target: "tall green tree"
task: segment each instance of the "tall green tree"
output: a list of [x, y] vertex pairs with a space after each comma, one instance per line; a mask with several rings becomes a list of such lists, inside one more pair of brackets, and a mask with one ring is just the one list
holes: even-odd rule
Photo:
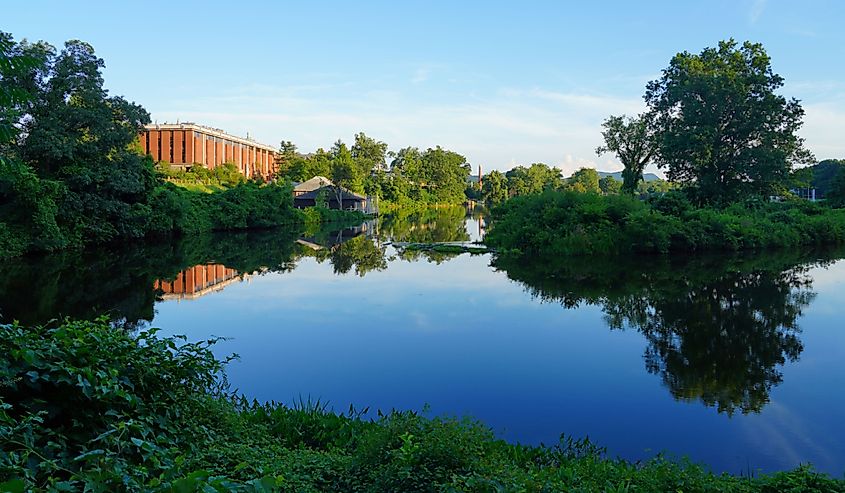
[[484, 200], [491, 204], [498, 204], [505, 201], [508, 197], [507, 180], [501, 172], [493, 170], [483, 177], [482, 186], [482, 195]]
[[428, 187], [429, 191], [435, 203], [462, 203], [465, 197], [464, 192], [468, 177], [471, 171], [465, 157], [460, 154], [438, 147], [426, 149], [422, 156], [422, 166], [428, 178]]
[[350, 150], [353, 158], [364, 176], [368, 175], [375, 170], [380, 170], [384, 168], [386, 155], [388, 146], [385, 142], [379, 141], [367, 136], [364, 132], [355, 134], [355, 141]]
[[622, 191], [623, 187], [623, 182], [616, 179], [611, 176], [606, 176], [599, 179], [599, 187], [601, 191], [604, 195], [617, 195]]
[[561, 171], [557, 168], [550, 167], [543, 163], [533, 163], [528, 167], [520, 166], [516, 166], [505, 173], [507, 180], [508, 191], [511, 196], [540, 193], [545, 190], [559, 188], [562, 184]]
[[570, 190], [585, 193], [600, 193], [599, 178], [598, 172], [592, 168], [581, 168], [574, 173], [567, 181], [566, 188]]
[[104, 64], [89, 44], [76, 40], [67, 42], [59, 54], [45, 58], [42, 73], [47, 74], [47, 79], [35, 82], [39, 89], [27, 116], [22, 123], [23, 137], [18, 146], [20, 158], [35, 170], [41, 178], [60, 181], [67, 189], [59, 210], [61, 220], [75, 238], [85, 242], [100, 242], [122, 237], [139, 237], [145, 233], [144, 218], [148, 215], [147, 196], [156, 184], [152, 161], [139, 153], [136, 145], [138, 132], [150, 121], [149, 115], [142, 107], [117, 96], [109, 96], [103, 85], [102, 71]]
[[280, 142], [279, 151], [276, 158], [276, 162], [278, 171], [277, 174], [281, 177], [285, 177], [289, 175], [295, 160], [299, 157], [296, 145], [291, 141], [283, 141]]
[[48, 64], [47, 60], [54, 50], [46, 44], [17, 43], [9, 33], [0, 32], [0, 255], [18, 255], [33, 247], [45, 250], [63, 245], [62, 234], [56, 220], [58, 212], [58, 201], [63, 195], [64, 189], [58, 181], [41, 179], [32, 168], [21, 161], [18, 150], [21, 122], [30, 111], [33, 103], [36, 99]]
[[333, 147], [331, 153], [331, 179], [333, 183], [333, 188], [338, 205], [342, 210], [342, 199], [344, 190], [356, 191], [360, 191], [361, 187], [361, 180], [360, 171], [355, 164], [351, 153], [343, 141], [338, 140]]
[[355, 141], [350, 150], [354, 161], [362, 177], [363, 189], [368, 195], [375, 196], [382, 196], [382, 187], [386, 181], [385, 172], [385, 163], [388, 145], [384, 142], [371, 138], [362, 132], [355, 134]]
[[638, 183], [642, 181], [644, 168], [654, 156], [658, 148], [655, 136], [655, 127], [647, 113], [636, 117], [618, 116], [611, 116], [602, 123], [603, 129], [602, 134], [605, 144], [596, 148], [596, 153], [600, 155], [608, 152], [614, 152], [624, 166], [622, 191], [631, 195], [636, 191]]
[[797, 133], [802, 124], [804, 112], [798, 100], [786, 98], [776, 93], [783, 85], [783, 78], [773, 72], [769, 57], [761, 44], [746, 42], [740, 46], [733, 40], [720, 42], [717, 48], [706, 48], [700, 54], [680, 53], [673, 57], [668, 68], [664, 69], [661, 77], [647, 85], [645, 101], [654, 114], [659, 147], [658, 164], [668, 168], [668, 179], [693, 187], [701, 201], [715, 203], [729, 202], [748, 195], [767, 195], [779, 192], [787, 180], [793, 164], [810, 162], [812, 158]]

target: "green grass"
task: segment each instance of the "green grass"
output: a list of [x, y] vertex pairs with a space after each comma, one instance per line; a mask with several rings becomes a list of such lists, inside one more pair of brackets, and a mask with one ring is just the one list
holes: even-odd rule
[[221, 373], [226, 363], [212, 356], [214, 340], [190, 344], [180, 339], [158, 337], [153, 330], [134, 334], [112, 328], [105, 319], [91, 322], [67, 321], [44, 327], [0, 326], [0, 381], [4, 385], [0, 400], [0, 490], [106, 491], [165, 491], [420, 492], [443, 491], [499, 492], [593, 491], [606, 492], [844, 492], [845, 482], [803, 467], [792, 471], [750, 478], [711, 474], [703, 466], [659, 457], [641, 464], [606, 458], [602, 450], [585, 440], [564, 439], [553, 447], [534, 447], [511, 444], [495, 438], [491, 430], [475, 420], [446, 417], [427, 417], [415, 412], [393, 412], [369, 418], [364, 409], [334, 414], [324, 402], [304, 399], [290, 405], [254, 402], [229, 394]]
[[168, 180], [169, 182], [174, 184], [180, 187], [192, 192], [203, 193], [211, 193], [218, 192], [226, 189], [226, 187], [219, 185], [214, 185], [201, 183], [197, 182], [193, 183], [188, 182], [184, 182], [173, 180]]

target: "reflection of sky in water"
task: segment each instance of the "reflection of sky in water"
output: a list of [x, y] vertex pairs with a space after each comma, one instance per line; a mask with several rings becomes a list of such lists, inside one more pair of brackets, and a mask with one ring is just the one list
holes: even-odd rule
[[[250, 397], [288, 402], [301, 396], [328, 399], [337, 410], [345, 410], [351, 402], [355, 407], [418, 409], [429, 403], [434, 414], [470, 414], [483, 420], [506, 439], [531, 443], [555, 443], [561, 432], [588, 437], [608, 448], [610, 454], [637, 460], [663, 450], [685, 454], [728, 472], [783, 469], [811, 460], [819, 469], [841, 476], [845, 470], [845, 399], [841, 390], [845, 387], [845, 331], [840, 326], [844, 295], [845, 263], [815, 271], [817, 297], [801, 319], [803, 350], [798, 363], [783, 366], [784, 382], [771, 390], [771, 403], [758, 415], [728, 417], [698, 403], [675, 402], [657, 376], [646, 373], [642, 357], [646, 343], [638, 331], [608, 331], [599, 307], [587, 306], [569, 311], [554, 303], [539, 303], [524, 292], [522, 286], [488, 267], [489, 257], [463, 255], [440, 265], [393, 260], [386, 271], [369, 273], [365, 277], [333, 275], [330, 264], [303, 258], [292, 273], [257, 276], [197, 300], [160, 303], [154, 325], [188, 335], [190, 341], [214, 335], [233, 337], [218, 347], [220, 354], [235, 352], [242, 357], [228, 371], [232, 385]], [[476, 220], [468, 220], [467, 228], [475, 239]]]

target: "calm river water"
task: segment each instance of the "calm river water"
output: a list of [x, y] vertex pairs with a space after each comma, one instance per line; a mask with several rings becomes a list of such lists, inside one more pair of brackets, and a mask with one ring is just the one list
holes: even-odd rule
[[483, 218], [457, 210], [419, 216], [389, 218], [354, 229], [296, 238], [281, 232], [245, 233], [192, 238], [176, 242], [13, 260], [0, 267], [0, 315], [34, 324], [59, 316], [89, 317], [107, 311], [129, 328], [160, 326], [165, 334], [186, 334], [191, 341], [221, 335], [231, 339], [218, 345], [217, 353], [241, 355], [227, 370], [231, 384], [249, 397], [286, 402], [319, 398], [341, 412], [350, 407], [377, 409], [429, 409], [430, 414], [471, 415], [484, 421], [506, 440], [555, 445], [561, 434], [588, 438], [607, 448], [608, 454], [638, 461], [664, 452], [673, 457], [687, 456], [718, 471], [741, 473], [787, 469], [810, 461], [816, 468], [840, 477], [845, 473], [845, 267], [845, 250], [686, 258], [548, 259], [508, 263], [488, 256], [403, 253], [391, 241], [468, 241], [483, 236]]

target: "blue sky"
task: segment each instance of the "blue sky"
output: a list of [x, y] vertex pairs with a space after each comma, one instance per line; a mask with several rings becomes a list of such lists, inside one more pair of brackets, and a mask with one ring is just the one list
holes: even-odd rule
[[608, 115], [641, 111], [645, 82], [657, 77], [675, 52], [696, 52], [729, 37], [762, 42], [772, 57], [774, 70], [786, 78], [783, 94], [802, 100], [807, 113], [802, 134], [817, 158], [845, 158], [845, 29], [845, 2], [833, 0], [616, 1], [546, 2], [450, 1], [330, 2], [52, 1], [29, 0], [5, 3], [0, 28], [19, 38], [42, 39], [56, 45], [73, 38], [89, 41], [106, 61], [105, 79], [109, 89], [145, 106], [157, 122], [196, 121], [276, 146], [281, 139], [294, 141], [303, 152], [329, 146], [339, 138], [349, 142], [359, 130], [388, 143], [393, 150], [410, 145], [425, 147], [440, 145], [464, 154], [474, 165], [503, 170], [518, 164], [545, 162], [570, 172], [584, 165], [610, 171], [620, 167], [613, 156], [596, 156], [601, 121]]

